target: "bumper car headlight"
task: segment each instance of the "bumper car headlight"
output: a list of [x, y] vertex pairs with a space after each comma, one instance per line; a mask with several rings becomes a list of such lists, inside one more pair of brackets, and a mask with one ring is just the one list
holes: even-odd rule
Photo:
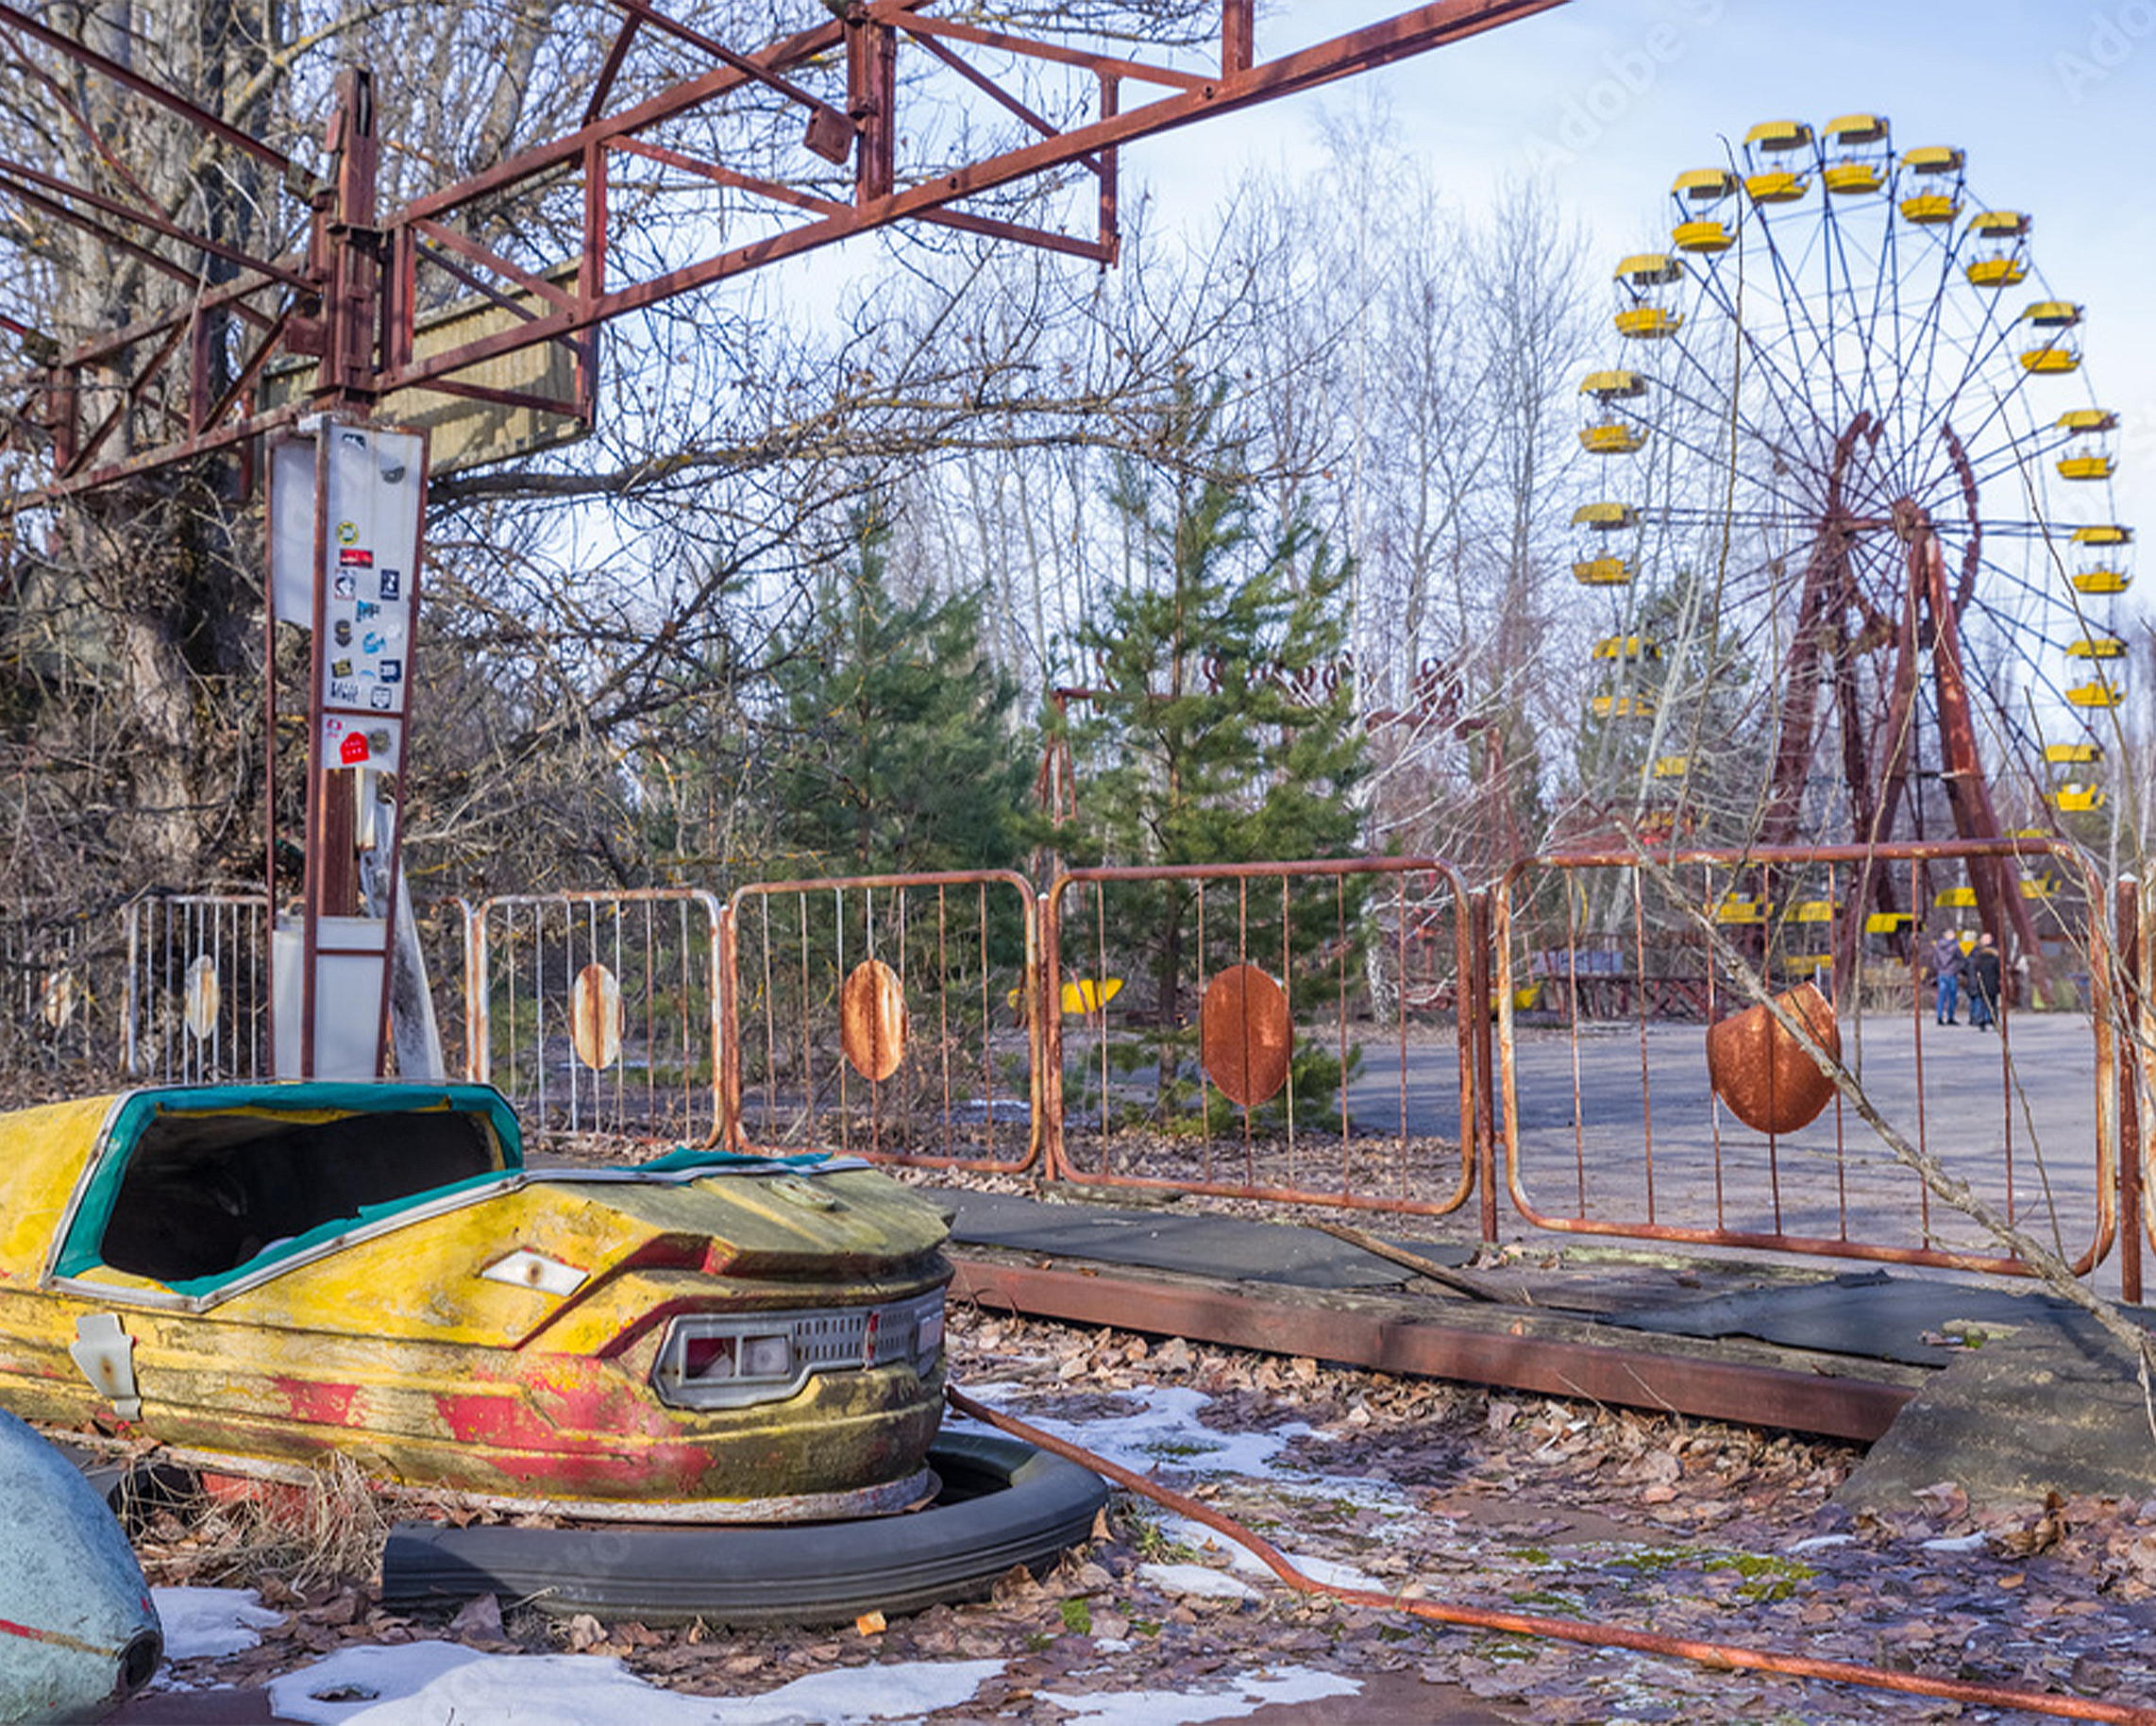
[[655, 1394], [666, 1405], [686, 1408], [739, 1408], [795, 1396], [812, 1374], [908, 1364], [924, 1373], [942, 1352], [944, 1297], [940, 1289], [925, 1295], [875, 1307], [743, 1314], [688, 1314], [671, 1320], [664, 1336], [650, 1376]]

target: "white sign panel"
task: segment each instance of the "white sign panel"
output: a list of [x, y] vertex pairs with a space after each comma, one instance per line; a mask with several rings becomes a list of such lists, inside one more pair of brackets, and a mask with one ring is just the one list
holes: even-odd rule
[[322, 760], [332, 767], [398, 770], [409, 691], [416, 561], [419, 545], [424, 441], [414, 433], [328, 426], [324, 560], [319, 609], [323, 636], [319, 644]]

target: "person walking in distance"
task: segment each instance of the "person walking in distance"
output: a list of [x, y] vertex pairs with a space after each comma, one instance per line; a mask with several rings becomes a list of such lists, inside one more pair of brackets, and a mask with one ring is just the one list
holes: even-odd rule
[[1943, 1026], [1957, 1024], [1956, 1013], [1960, 982], [1966, 958], [1955, 931], [1949, 928], [1942, 931], [1931, 948], [1929, 957], [1936, 987], [1936, 1022]]
[[1992, 935], [1988, 931], [1979, 936], [1976, 949], [1969, 956], [1971, 1025], [1979, 1028], [1992, 1029], [1997, 1014], [2002, 974], [2002, 960]]

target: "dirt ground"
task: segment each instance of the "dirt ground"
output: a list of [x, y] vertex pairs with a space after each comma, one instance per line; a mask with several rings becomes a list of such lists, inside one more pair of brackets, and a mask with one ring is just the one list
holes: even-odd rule
[[[1847, 1446], [1187, 1345], [974, 1313], [953, 1316], [954, 1377], [1011, 1413], [1081, 1436], [1167, 1409], [1176, 1438], [1151, 1445], [1154, 1475], [1256, 1529], [1309, 1569], [1330, 1565], [1387, 1591], [2124, 1702], [2156, 1702], [2156, 1502], [2031, 1505], [1979, 1523], [1952, 1482], [1941, 1482], [1907, 1518], [1851, 1517], [1829, 1499], [1857, 1454]], [[178, 1665], [180, 1684], [252, 1686], [348, 1643], [450, 1637], [488, 1650], [615, 1653], [653, 1683], [689, 1693], [750, 1696], [834, 1665], [993, 1658], [1007, 1663], [969, 1704], [927, 1718], [1055, 1724], [1086, 1717], [1069, 1699], [1220, 1689], [1251, 1671], [1304, 1668], [1355, 1680], [1355, 1695], [1221, 1713], [1267, 1726], [1346, 1721], [2009, 1719], [2032, 1717], [1537, 1639], [1466, 1631], [1292, 1593], [1264, 1579], [1225, 1599], [1204, 1579], [1232, 1573], [1228, 1555], [1142, 1499], [1120, 1494], [1090, 1545], [1049, 1577], [1007, 1577], [993, 1599], [843, 1631], [677, 1629], [557, 1619], [491, 1597], [439, 1615], [391, 1615], [376, 1604], [362, 1546], [328, 1557], [240, 1548], [169, 1515], [143, 1545], [153, 1582], [245, 1583], [287, 1616], [250, 1653]], [[262, 1703], [228, 1695], [227, 1715], [201, 1714], [209, 1697], [151, 1699], [122, 1717], [129, 1722], [241, 1717]], [[1237, 1461], [1256, 1442], [1263, 1465]]]

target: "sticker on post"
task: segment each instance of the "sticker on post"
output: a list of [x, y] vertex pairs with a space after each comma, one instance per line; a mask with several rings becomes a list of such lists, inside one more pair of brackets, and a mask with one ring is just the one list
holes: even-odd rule
[[348, 574], [338, 574], [333, 578], [332, 594], [334, 598], [342, 600], [355, 599], [356, 594], [356, 582], [354, 577]]
[[379, 598], [386, 602], [399, 601], [401, 594], [401, 571], [397, 569], [383, 568], [379, 573]]
[[341, 765], [348, 767], [367, 763], [370, 754], [368, 738], [364, 735], [355, 732], [345, 736], [339, 747], [339, 757]]

